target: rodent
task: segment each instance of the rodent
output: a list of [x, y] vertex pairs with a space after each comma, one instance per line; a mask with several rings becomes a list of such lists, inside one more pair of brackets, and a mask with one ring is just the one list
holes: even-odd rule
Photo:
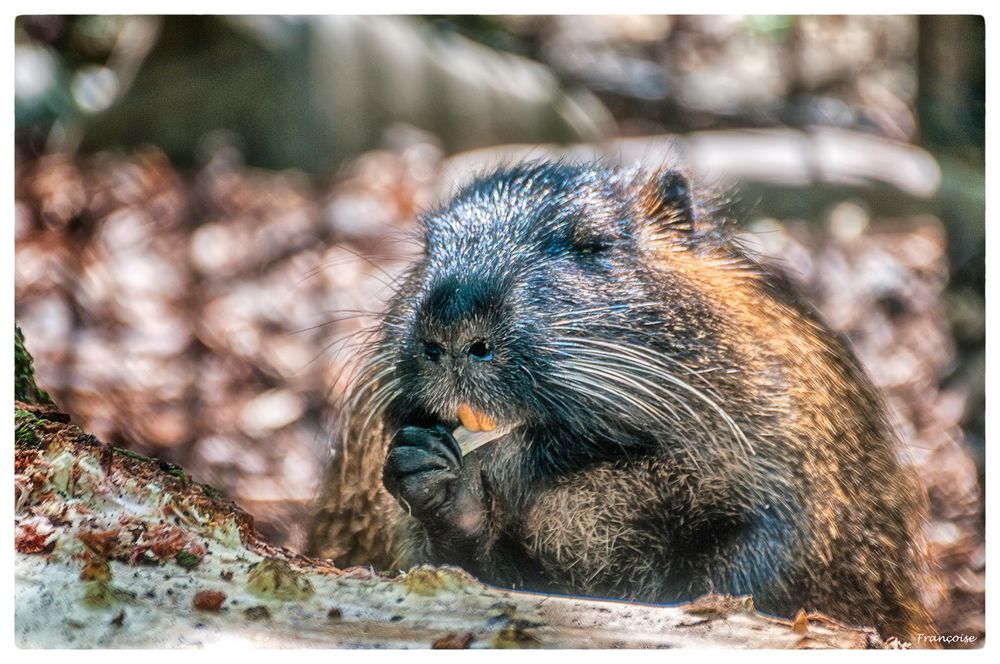
[[[407, 566], [418, 563], [456, 564], [492, 584], [524, 589], [656, 602], [682, 602], [709, 592], [752, 595], [757, 609], [789, 618], [802, 607], [907, 640], [934, 629], [919, 596], [928, 566], [921, 542], [921, 487], [897, 460], [898, 440], [879, 394], [848, 347], [780, 278], [760, 265], [734, 240], [712, 195], [701, 192], [680, 169], [615, 169], [592, 163], [530, 162], [482, 174], [439, 208], [421, 216], [425, 251], [399, 282], [374, 338], [348, 408], [325, 508], [331, 529], [312, 534], [312, 550], [324, 538], [339, 562]], [[506, 433], [464, 457], [452, 431], [471, 414], [472, 422]]]

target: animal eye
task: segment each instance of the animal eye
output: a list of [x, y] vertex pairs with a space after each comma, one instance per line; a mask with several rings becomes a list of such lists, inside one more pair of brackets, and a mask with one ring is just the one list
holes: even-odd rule
[[571, 251], [575, 254], [584, 256], [604, 253], [613, 246], [614, 237], [609, 234], [600, 224], [592, 224], [584, 222], [575, 223], [569, 230], [568, 238]]
[[444, 347], [435, 342], [423, 340], [422, 343], [425, 357], [435, 363], [440, 360], [444, 353]]
[[599, 238], [593, 237], [588, 237], [584, 238], [575, 238], [573, 242], [573, 249], [577, 254], [588, 255], [597, 254], [605, 251], [610, 247], [610, 243]]

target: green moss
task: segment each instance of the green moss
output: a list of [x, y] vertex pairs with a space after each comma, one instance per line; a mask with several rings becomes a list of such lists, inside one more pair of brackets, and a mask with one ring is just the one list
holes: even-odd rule
[[178, 552], [175, 557], [177, 564], [186, 569], [190, 569], [198, 565], [201, 561], [200, 557], [187, 551]]
[[120, 454], [129, 458], [135, 459], [140, 461], [151, 462], [155, 462], [156, 459], [142, 455], [127, 449], [123, 448], [116, 447], [114, 450], [116, 454]]
[[38, 426], [43, 422], [32, 413], [24, 410], [15, 410], [15, 438], [16, 444], [22, 447], [30, 447], [39, 445]]
[[15, 323], [15, 373], [14, 377], [15, 387], [15, 399], [27, 403], [34, 403], [48, 405], [55, 405], [50, 396], [36, 384], [34, 375], [33, 360], [25, 345], [23, 334]]
[[469, 578], [459, 573], [446, 569], [442, 569], [426, 566], [410, 569], [401, 579], [403, 585], [409, 592], [427, 596], [432, 596], [441, 591], [459, 592], [468, 586]]
[[215, 499], [226, 499], [223, 493], [211, 486], [207, 485], [201, 485], [201, 487], [206, 496]]
[[529, 649], [538, 647], [542, 644], [537, 637], [516, 626], [509, 626], [502, 629], [492, 641], [492, 647], [499, 649]]
[[292, 569], [286, 561], [273, 558], [268, 558], [255, 565], [248, 575], [247, 589], [252, 593], [261, 597], [285, 600], [302, 600], [312, 595], [314, 591], [312, 584], [304, 575]]
[[123, 456], [140, 461], [154, 463], [164, 472], [182, 480], [186, 480], [186, 476], [182, 468], [176, 465], [154, 457], [148, 457], [124, 448], [115, 447], [114, 452]]
[[160, 469], [169, 474], [182, 480], [186, 479], [185, 473], [180, 467], [175, 464], [169, 463], [161, 460], [159, 463]]
[[114, 605], [118, 600], [118, 595], [108, 582], [103, 580], [86, 582], [83, 600], [85, 605], [95, 608], [105, 608]]
[[115, 587], [107, 580], [101, 580], [85, 581], [82, 600], [85, 605], [94, 608], [107, 608], [120, 603], [129, 603], [135, 599], [135, 593], [130, 591]]

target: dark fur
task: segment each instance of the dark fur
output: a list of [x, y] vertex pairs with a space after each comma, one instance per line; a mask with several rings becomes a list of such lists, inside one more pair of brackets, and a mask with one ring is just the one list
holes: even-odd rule
[[[346, 441], [340, 464], [342, 483], [365, 482], [385, 459], [384, 484], [404, 508], [401, 514], [369, 489], [363, 501], [341, 500], [341, 509], [367, 509], [340, 538], [357, 540], [367, 519], [398, 520], [404, 536], [369, 536], [369, 547], [396, 552], [402, 565], [423, 562], [459, 564], [492, 584], [659, 602], [684, 601], [708, 592], [752, 594], [759, 609], [788, 617], [801, 608], [824, 611], [849, 622], [874, 625], [887, 635], [910, 637], [931, 627], [918, 595], [925, 565], [915, 538], [920, 528], [919, 489], [896, 461], [896, 440], [879, 396], [847, 347], [784, 285], [757, 265], [727, 236], [718, 211], [675, 170], [652, 174], [561, 163], [530, 163], [479, 177], [442, 208], [423, 216], [426, 252], [399, 285], [354, 396], [348, 430], [360, 438]], [[457, 425], [455, 410], [463, 401], [516, 429], [463, 459], [449, 431]]]

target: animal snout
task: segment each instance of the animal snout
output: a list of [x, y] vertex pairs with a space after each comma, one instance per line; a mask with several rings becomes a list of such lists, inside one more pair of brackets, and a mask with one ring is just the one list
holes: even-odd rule
[[434, 363], [446, 361], [458, 363], [485, 363], [494, 360], [496, 328], [503, 301], [502, 290], [494, 280], [483, 276], [469, 275], [456, 276], [450, 275], [437, 280], [428, 291], [419, 312], [417, 332], [419, 342], [415, 351], [425, 359]]

